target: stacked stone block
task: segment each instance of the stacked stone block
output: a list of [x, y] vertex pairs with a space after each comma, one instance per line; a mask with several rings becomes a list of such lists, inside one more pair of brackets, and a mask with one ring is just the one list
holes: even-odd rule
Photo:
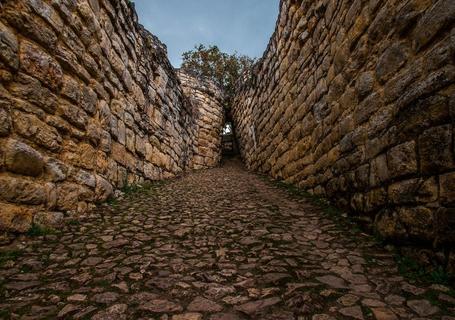
[[[240, 143], [242, 157], [250, 168], [297, 185], [316, 195], [328, 198], [376, 227], [381, 234], [388, 238], [433, 246], [451, 246], [455, 239], [455, 166], [454, 134], [455, 112], [455, 2], [450, 0], [425, 1], [415, 0], [401, 1], [329, 0], [309, 1], [283, 0], [275, 32], [264, 55], [249, 78], [239, 89], [233, 108], [237, 137]], [[450, 259], [455, 260], [453, 252]]]
[[0, 231], [25, 232], [33, 223], [50, 222], [61, 219], [64, 213], [77, 215], [87, 212], [95, 203], [102, 202], [111, 197], [115, 189], [149, 180], [165, 179], [179, 174], [191, 166], [196, 132], [195, 110], [184, 95], [176, 74], [168, 60], [165, 46], [139, 24], [133, 5], [127, 0], [7, 0], [0, 3]]

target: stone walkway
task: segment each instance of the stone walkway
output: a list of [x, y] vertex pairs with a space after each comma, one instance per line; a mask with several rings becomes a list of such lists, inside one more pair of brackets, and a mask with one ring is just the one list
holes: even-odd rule
[[102, 206], [99, 210], [80, 222], [69, 223], [60, 233], [25, 239], [21, 251], [10, 253], [11, 260], [3, 258], [0, 274], [0, 319], [169, 319], [173, 320], [296, 319], [324, 320], [329, 319], [455, 319], [448, 314], [455, 314], [453, 291], [441, 285], [412, 285], [399, 275], [392, 254], [376, 246], [371, 238], [352, 230], [344, 230], [306, 200], [293, 198], [283, 190], [274, 187], [257, 176], [247, 172], [236, 162], [229, 162], [221, 168], [200, 172], [130, 195], [114, 204]]

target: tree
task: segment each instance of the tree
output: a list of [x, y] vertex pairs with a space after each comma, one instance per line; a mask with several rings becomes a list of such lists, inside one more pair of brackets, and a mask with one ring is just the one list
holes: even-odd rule
[[182, 53], [183, 62], [181, 68], [182, 71], [197, 77], [206, 77], [212, 80], [216, 83], [223, 89], [226, 96], [226, 108], [229, 108], [235, 93], [235, 87], [237, 82], [242, 75], [253, 66], [256, 60], [244, 55], [240, 55], [236, 52], [233, 54], [222, 53], [217, 46], [213, 45], [206, 47], [202, 44], [199, 44], [192, 50]]

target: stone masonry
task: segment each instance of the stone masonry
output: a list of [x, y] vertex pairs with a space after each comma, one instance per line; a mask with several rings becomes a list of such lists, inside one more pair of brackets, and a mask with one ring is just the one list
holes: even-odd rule
[[455, 291], [448, 286], [404, 278], [398, 271], [393, 252], [389, 252], [372, 237], [356, 229], [341, 216], [330, 216], [305, 198], [296, 197], [252, 172], [248, 172], [237, 161], [225, 160], [223, 166], [210, 170], [203, 170], [153, 185], [114, 203], [102, 205], [76, 223], [65, 225], [54, 234], [30, 238], [22, 237], [15, 254], [0, 260], [0, 319], [159, 320], [455, 320]]
[[[210, 170], [186, 171], [218, 166], [220, 159], [220, 135], [225, 116], [222, 91], [214, 84], [174, 70], [166, 57], [166, 47], [140, 25], [130, 0], [0, 0], [0, 319], [24, 319], [299, 320], [385, 320], [416, 319], [455, 320], [455, 294], [449, 273], [455, 274], [454, 234], [455, 198], [454, 126], [455, 122], [455, 0], [282, 0], [276, 31], [262, 60], [240, 86], [232, 111], [242, 156], [250, 172], [236, 159], [224, 159], [223, 165]], [[348, 209], [361, 220], [375, 227], [384, 237], [423, 245], [429, 262], [438, 268], [421, 268], [358, 227], [356, 219], [293, 186], [269, 179], [266, 174], [296, 185]], [[180, 179], [144, 183], [141, 187], [129, 188], [132, 184], [175, 177]], [[55, 225], [66, 217], [66, 221], [53, 228], [37, 228], [32, 225]], [[122, 187], [115, 200], [100, 204]]]
[[221, 133], [224, 122], [224, 110], [223, 106], [224, 96], [221, 89], [211, 81], [207, 79], [200, 79], [179, 71], [178, 76], [181, 82], [184, 94], [188, 97], [193, 108], [193, 118], [195, 122], [195, 140], [193, 146], [193, 156], [191, 166], [194, 169], [203, 169], [212, 168], [218, 165], [221, 159]]
[[364, 1], [330, 0], [317, 1], [309, 0], [299, 1], [283, 0], [275, 32], [263, 57], [248, 80], [240, 88], [233, 106], [233, 115], [242, 156], [248, 167], [297, 185], [316, 195], [331, 199], [339, 206], [348, 209], [369, 225], [374, 225], [383, 237], [433, 246], [452, 246], [455, 239], [455, 170], [454, 151], [455, 91], [455, 2], [451, 0]]
[[[37, 0], [8, 0], [0, 2], [0, 231], [26, 232], [33, 223], [48, 224], [62, 219], [63, 213], [80, 214], [87, 212], [96, 203], [105, 201], [119, 188], [140, 182], [172, 177], [193, 166], [193, 148], [196, 152], [195, 167], [216, 165], [219, 157], [211, 151], [206, 161], [202, 134], [215, 137], [218, 131], [208, 132], [214, 127], [209, 127], [196, 138], [195, 134], [213, 105], [215, 114], [219, 114], [219, 106], [211, 103], [200, 110], [183, 94], [179, 79], [168, 60], [165, 46], [141, 26], [131, 3], [125, 0], [65, 0], [59, 1]], [[204, 99], [204, 94], [213, 88], [205, 85], [209, 90], [198, 92], [194, 99]], [[209, 100], [219, 93], [210, 93]]]

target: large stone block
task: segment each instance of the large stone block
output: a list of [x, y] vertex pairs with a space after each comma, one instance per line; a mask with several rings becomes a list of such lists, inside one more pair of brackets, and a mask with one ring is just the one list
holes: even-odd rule
[[375, 82], [374, 73], [370, 71], [360, 74], [360, 75], [356, 81], [356, 89], [359, 96], [359, 98], [363, 98], [367, 96], [372, 90]]
[[9, 86], [9, 89], [12, 94], [19, 97], [41, 108], [48, 113], [54, 114], [57, 108], [58, 104], [57, 97], [38, 80], [34, 78], [23, 73], [20, 73], [17, 78], [17, 82], [14, 83]]
[[74, 177], [75, 181], [82, 185], [84, 185], [91, 188], [95, 188], [96, 184], [96, 176], [91, 173], [87, 171], [83, 170], [78, 170], [74, 175]]
[[387, 192], [385, 188], [377, 188], [367, 193], [366, 197], [365, 195], [365, 211], [376, 211], [385, 205], [387, 201]]
[[390, 46], [381, 56], [376, 67], [376, 75], [378, 79], [382, 82], [386, 81], [402, 67], [406, 62], [408, 58], [409, 53], [409, 49], [405, 45], [401, 43], [395, 43]]
[[83, 130], [85, 130], [88, 122], [88, 116], [86, 112], [78, 106], [67, 103], [61, 103], [58, 109], [61, 114], [61, 117], [66, 120], [77, 128]]
[[80, 101], [81, 92], [80, 83], [73, 78], [73, 77], [66, 75], [63, 78], [62, 83], [61, 94], [72, 102], [77, 103]]
[[62, 139], [59, 133], [52, 127], [48, 125], [44, 122], [34, 115], [23, 113], [16, 110], [13, 114], [13, 121], [14, 127], [17, 133], [22, 136], [31, 140], [37, 144], [43, 147], [55, 152], [60, 150], [61, 148]]
[[135, 153], [135, 135], [134, 131], [128, 128], [126, 128], [126, 145], [127, 149], [133, 153]]
[[99, 202], [103, 202], [109, 199], [114, 194], [114, 190], [111, 184], [104, 178], [98, 175], [96, 175], [96, 185], [95, 196], [97, 201]]
[[417, 167], [416, 144], [413, 140], [399, 145], [390, 149], [387, 153], [387, 160], [389, 172], [391, 177], [394, 178], [410, 174], [416, 173], [418, 168]]
[[414, 46], [416, 50], [420, 50], [432, 40], [437, 34], [441, 29], [448, 25], [455, 20], [455, 2], [452, 0], [437, 0], [434, 4], [425, 14], [419, 22], [415, 30], [413, 38], [414, 38]]
[[7, 202], [34, 205], [38, 205], [45, 204], [47, 199], [46, 192], [42, 185], [23, 178], [14, 177], [2, 175], [0, 178], [0, 198]]
[[428, 203], [437, 201], [438, 197], [438, 187], [435, 177], [425, 179], [421, 178], [406, 180], [402, 181], [391, 184], [388, 189], [388, 198], [391, 203], [396, 204], [405, 204]]
[[16, 35], [12, 31], [12, 30], [7, 27], [2, 23], [0, 21], [0, 59], [4, 61], [7, 65], [15, 70], [19, 69], [18, 43]]
[[390, 176], [389, 173], [386, 156], [385, 154], [382, 154], [371, 161], [370, 166], [370, 186], [373, 187], [382, 184], [388, 180]]
[[79, 104], [88, 114], [92, 115], [95, 113], [97, 104], [97, 95], [94, 90], [87, 86], [83, 85], [81, 89], [81, 101], [80, 99]]
[[2, 18], [6, 20], [8, 24], [30, 39], [39, 43], [45, 47], [52, 49], [55, 47], [57, 40], [56, 32], [50, 27], [48, 23], [36, 17], [31, 8], [23, 1], [20, 2], [16, 1], [5, 4], [2, 8]]
[[4, 149], [5, 159], [5, 165], [9, 171], [23, 175], [32, 176], [36, 177], [42, 174], [44, 166], [43, 158], [40, 153], [28, 145], [16, 140], [11, 139], [6, 142]]
[[402, 208], [398, 209], [398, 216], [403, 225], [405, 226], [408, 231], [408, 236], [414, 239], [418, 238], [427, 240], [432, 241], [435, 237], [435, 233], [436, 229], [434, 216], [434, 212], [432, 209], [421, 206], [417, 207], [407, 208]]
[[116, 136], [119, 143], [123, 145], [127, 144], [126, 143], [126, 128], [124, 122], [120, 120], [117, 121], [117, 126], [118, 132], [117, 130], [117, 135], [113, 135]]
[[82, 143], [78, 145], [78, 162], [74, 164], [88, 170], [92, 170], [95, 168], [96, 164], [97, 154], [96, 149], [89, 144], [85, 143]]
[[27, 6], [28, 6], [49, 24], [59, 33], [64, 27], [64, 23], [57, 12], [57, 11], [48, 4], [42, 0], [33, 0], [31, 1], [27, 1]]
[[50, 158], [46, 161], [45, 168], [45, 170], [46, 174], [52, 182], [59, 182], [64, 181], [67, 177], [68, 168], [67, 167], [64, 163], [56, 159]]
[[0, 203], [0, 230], [5, 230], [13, 232], [25, 232], [29, 230], [32, 224], [34, 211], [28, 208], [16, 205], [4, 203]]
[[450, 125], [445, 125], [428, 129], [420, 136], [418, 142], [421, 171], [424, 173], [435, 173], [455, 167], [454, 159], [451, 148], [452, 144], [452, 131]]
[[68, 211], [71, 210], [75, 210], [79, 201], [80, 189], [79, 185], [72, 183], [64, 183], [58, 186], [58, 194], [57, 209]]
[[374, 224], [376, 229], [383, 238], [390, 239], [401, 240], [405, 238], [407, 233], [405, 227], [399, 219], [398, 214], [396, 211], [389, 209], [382, 209], [376, 216]]
[[112, 140], [111, 136], [108, 131], [102, 130], [100, 132], [100, 149], [106, 153], [110, 153], [112, 146]]
[[22, 41], [20, 48], [20, 56], [21, 70], [30, 75], [37, 78], [52, 89], [57, 90], [62, 81], [63, 73], [61, 68], [54, 58], [37, 46], [32, 43], [27, 41]]
[[451, 172], [440, 176], [439, 178], [440, 186], [440, 201], [445, 205], [450, 206], [455, 204], [455, 172]]

